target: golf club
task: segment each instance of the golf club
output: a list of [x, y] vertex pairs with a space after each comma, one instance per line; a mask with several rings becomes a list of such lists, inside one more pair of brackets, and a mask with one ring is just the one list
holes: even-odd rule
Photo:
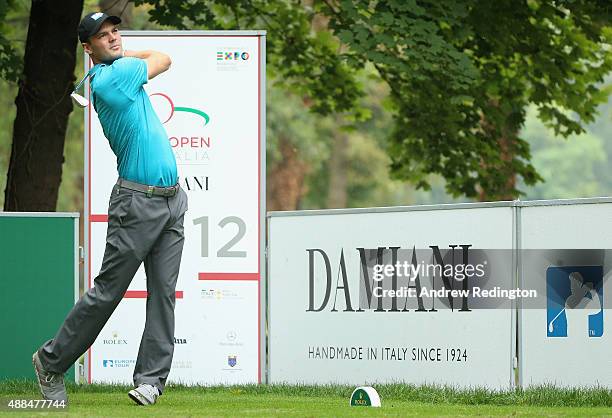
[[557, 315], [550, 321], [548, 328], [549, 332], [551, 332], [551, 334], [554, 330], [553, 324], [556, 319], [565, 311], [565, 307], [560, 311], [559, 311]]
[[74, 89], [70, 96], [74, 104], [82, 108], [86, 108], [89, 104], [89, 100], [77, 93], [77, 92], [91, 73], [91, 71], [89, 71], [84, 77], [77, 85]]

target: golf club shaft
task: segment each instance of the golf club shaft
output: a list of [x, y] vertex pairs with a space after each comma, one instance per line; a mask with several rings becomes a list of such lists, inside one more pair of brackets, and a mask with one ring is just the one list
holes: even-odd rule
[[91, 72], [88, 72], [83, 78], [76, 86], [73, 91], [73, 92], [77, 92], [85, 81], [90, 75]]
[[565, 307], [560, 311], [559, 311], [557, 315], [550, 321], [549, 326], [553, 324], [556, 319], [565, 311]]

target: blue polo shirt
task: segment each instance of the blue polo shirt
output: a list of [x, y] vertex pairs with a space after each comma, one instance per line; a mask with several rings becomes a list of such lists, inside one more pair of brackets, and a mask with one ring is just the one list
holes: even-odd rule
[[168, 187], [177, 184], [177, 169], [175, 157], [166, 132], [152, 106], [148, 95], [143, 86], [148, 82], [147, 67], [145, 60], [133, 57], [120, 58], [109, 64], [98, 64], [92, 69], [91, 86], [94, 107], [97, 113], [105, 135], [117, 159], [117, 169], [120, 177], [127, 180], [148, 185]]

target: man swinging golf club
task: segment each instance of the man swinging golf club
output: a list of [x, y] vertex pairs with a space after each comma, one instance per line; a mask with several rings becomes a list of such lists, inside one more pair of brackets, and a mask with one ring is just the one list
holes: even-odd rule
[[170, 370], [173, 354], [175, 290], [184, 240], [183, 220], [187, 205], [187, 194], [178, 186], [176, 161], [165, 131], [143, 87], [147, 81], [168, 70], [172, 61], [166, 54], [153, 51], [124, 51], [117, 25], [121, 22], [120, 18], [102, 13], [91, 13], [84, 17], [78, 27], [79, 39], [95, 65], [89, 73], [93, 103], [106, 137], [117, 158], [118, 180], [113, 188], [109, 204], [106, 246], [101, 271], [94, 281], [95, 286], [87, 291], [70, 312], [54, 338], [48, 341], [33, 354], [33, 363], [43, 397], [47, 399], [68, 401], [62, 375], [92, 344], [123, 297], [140, 265], [144, 262], [147, 279], [146, 321], [133, 376], [135, 387], [128, 395], [140, 405], [154, 404], [163, 391]]

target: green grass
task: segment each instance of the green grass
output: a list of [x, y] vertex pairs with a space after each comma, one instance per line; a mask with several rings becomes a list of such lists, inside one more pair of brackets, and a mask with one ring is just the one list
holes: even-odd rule
[[[80, 385], [68, 384], [70, 405], [66, 413], [46, 415], [55, 416], [168, 416], [259, 417], [288, 417], [403, 416], [604, 416], [612, 416], [612, 391], [604, 388], [578, 389], [563, 389], [551, 387], [541, 387], [524, 390], [498, 392], [481, 389], [460, 390], [442, 387], [393, 384], [375, 386], [382, 398], [382, 408], [349, 407], [347, 402], [354, 387], [334, 385], [320, 386], [258, 385], [199, 387], [169, 386], [156, 405], [151, 407], [137, 407], [127, 396], [127, 391], [132, 387], [116, 385]], [[40, 399], [35, 381], [0, 381], [0, 399]], [[42, 413], [22, 413], [18, 416], [38, 415]], [[8, 415], [5, 409], [0, 416]]]

